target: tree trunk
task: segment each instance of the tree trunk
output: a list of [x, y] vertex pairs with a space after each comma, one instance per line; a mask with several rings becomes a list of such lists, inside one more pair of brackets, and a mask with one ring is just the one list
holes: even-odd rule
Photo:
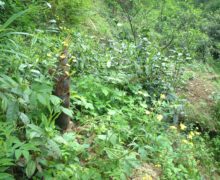
[[[59, 58], [58, 66], [57, 68], [57, 72], [55, 80], [54, 95], [58, 96], [62, 101], [62, 106], [66, 108], [69, 108], [70, 106], [70, 81], [69, 72], [68, 57], [68, 53], [67, 46], [65, 46], [63, 52]], [[70, 122], [70, 118], [69, 116], [62, 112], [58, 118], [56, 119], [56, 123], [62, 130], [66, 130]]]

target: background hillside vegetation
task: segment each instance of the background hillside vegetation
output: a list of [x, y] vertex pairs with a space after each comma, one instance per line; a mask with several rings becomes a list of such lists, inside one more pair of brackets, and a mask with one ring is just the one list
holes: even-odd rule
[[[77, 179], [81, 180], [94, 179], [169, 179], [173, 180], [192, 179], [220, 179], [220, 173], [220, 71], [220, 0], [214, 0], [64, 0], [60, 1], [56, 0], [0, 0], [0, 179], [58, 179], [62, 180]], [[55, 77], [64, 74], [71, 79], [70, 88], [70, 108], [66, 108], [62, 99], [54, 94]], [[69, 115], [71, 122], [67, 129], [63, 129], [56, 125], [56, 121], [61, 114]], [[60, 59], [68, 59], [68, 72], [59, 72], [58, 66]], [[62, 53], [66, 47], [68, 54]]]

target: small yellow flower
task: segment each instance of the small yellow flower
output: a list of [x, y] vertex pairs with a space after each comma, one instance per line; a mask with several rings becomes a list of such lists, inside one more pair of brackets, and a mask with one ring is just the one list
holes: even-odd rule
[[66, 57], [65, 53], [64, 55], [63, 53], [60, 57], [61, 59], [65, 59]]
[[47, 57], [52, 57], [51, 53], [49, 53], [48, 52]]
[[161, 94], [160, 97], [160, 99], [166, 99], [166, 96], [163, 94]]
[[192, 139], [193, 137], [193, 136], [189, 134], [187, 137], [189, 138], [187, 139]]
[[145, 113], [146, 115], [150, 115], [152, 113], [150, 111], [146, 110]]
[[175, 130], [177, 129], [176, 126], [171, 126], [168, 128]]
[[61, 43], [65, 46], [63, 47], [68, 47], [69, 45], [67, 41], [63, 41], [65, 42]]
[[65, 73], [68, 77], [70, 75], [68, 71], [65, 71]]
[[160, 121], [164, 118], [163, 117], [162, 115], [157, 115], [157, 117], [156, 117], [158, 121]]
[[193, 136], [195, 136], [195, 133], [192, 131], [189, 133]]
[[153, 180], [153, 179], [150, 175], [146, 174], [146, 175], [142, 177], [142, 180]]
[[196, 136], [197, 135], [200, 135], [201, 133], [197, 131], [195, 131]]
[[182, 139], [182, 143], [186, 144], [190, 143], [188, 141], [184, 139], [183, 141]]
[[162, 166], [159, 164], [157, 164], [154, 166], [160, 168]]
[[186, 126], [182, 123], [180, 123], [180, 129], [182, 130], [184, 130], [188, 127]]
[[191, 131], [188, 135], [188, 137], [187, 135], [188, 139], [192, 139], [195, 135], [194, 132]]

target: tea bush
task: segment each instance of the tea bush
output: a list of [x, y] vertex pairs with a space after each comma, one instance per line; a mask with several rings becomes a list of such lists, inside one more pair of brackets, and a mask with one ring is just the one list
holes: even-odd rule
[[[196, 58], [211, 59], [211, 46], [215, 43], [210, 34], [200, 29], [204, 11], [190, 2], [168, 0], [156, 7], [156, 1], [131, 1], [129, 7], [135, 9], [126, 9], [122, 1], [111, 1], [99, 2], [98, 4], [110, 12], [94, 12], [96, 3], [88, 1], [11, 1], [0, 0], [0, 17], [0, 122], [0, 179], [119, 179], [126, 179], [133, 178], [135, 170], [142, 167], [146, 163], [152, 166], [160, 179], [199, 179], [217, 175], [219, 164], [218, 152], [219, 138], [218, 134], [213, 137], [202, 131], [191, 120], [187, 121], [186, 100], [180, 98], [176, 93], [179, 87], [184, 85], [184, 81], [194, 77], [192, 74], [187, 75], [185, 71], [189, 66], [196, 66], [191, 63]], [[53, 89], [58, 60], [63, 50], [66, 36], [71, 37], [71, 41], [68, 45], [69, 62], [71, 83], [70, 100], [70, 109], [63, 108], [61, 99], [54, 95]], [[87, 17], [93, 13], [105, 20], [109, 27], [116, 21], [117, 29], [113, 26], [110, 32], [114, 31], [110, 36], [102, 37], [103, 33], [88, 32], [88, 27], [82, 28]], [[62, 112], [71, 117], [74, 126], [63, 133], [54, 123]], [[120, 23], [126, 16], [132, 18], [130, 23], [134, 23], [133, 32], [130, 28], [128, 19], [121, 27]], [[217, 122], [219, 115], [219, 103], [216, 97], [216, 107], [213, 117]], [[127, 28], [128, 37], [120, 37], [119, 31], [124, 33]], [[152, 175], [144, 174], [142, 179]], [[145, 7], [149, 11], [145, 16]], [[103, 10], [99, 6], [98, 11]]]

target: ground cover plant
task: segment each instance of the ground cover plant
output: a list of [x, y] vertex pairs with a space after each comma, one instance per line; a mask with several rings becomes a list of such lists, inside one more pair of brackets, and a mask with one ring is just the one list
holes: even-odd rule
[[218, 28], [220, 3], [214, 0], [210, 1], [194, 0], [185, 1], [163, 0], [159, 1], [139, 0], [110, 0], [38, 1], [0, 0], [0, 146], [0, 179], [77, 179], [81, 180], [98, 179], [169, 179], [173, 180], [192, 179], [219, 179], [220, 175], [219, 153], [220, 149], [220, 105], [219, 36]]

